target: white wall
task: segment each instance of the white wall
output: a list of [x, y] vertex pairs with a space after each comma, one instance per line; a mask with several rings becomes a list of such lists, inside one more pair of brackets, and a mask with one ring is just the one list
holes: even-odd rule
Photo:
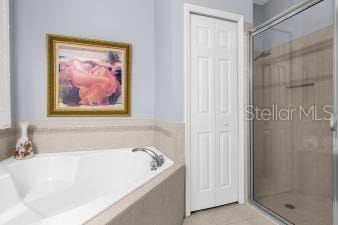
[[14, 120], [45, 120], [47, 113], [47, 88], [46, 33], [52, 33], [56, 34], [115, 41], [129, 42], [133, 44], [132, 75], [132, 118], [153, 118], [154, 98], [154, 0], [37, 0], [11, 0], [12, 24], [12, 31], [13, 59], [12, 63], [14, 84], [15, 88], [14, 95]]
[[[161, 120], [173, 122], [184, 122], [184, 36], [183, 32], [184, 26], [184, 18], [183, 9], [184, 3], [193, 4], [240, 14], [244, 15], [246, 22], [252, 23], [253, 18], [252, 17], [253, 5], [252, 0], [207, 0], [170, 0], [170, 4], [168, 0], [155, 0], [155, 6], [156, 12], [155, 14], [158, 21], [155, 27], [156, 53], [157, 64], [155, 69], [156, 79], [155, 118]], [[165, 27], [162, 26], [162, 21], [163, 23]]]

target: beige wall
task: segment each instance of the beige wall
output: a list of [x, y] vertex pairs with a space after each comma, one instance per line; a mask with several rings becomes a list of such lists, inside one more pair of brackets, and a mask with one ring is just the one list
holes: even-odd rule
[[161, 150], [164, 153], [171, 158], [177, 161], [184, 163], [185, 157], [185, 128], [184, 124], [178, 123], [169, 123], [157, 121], [154, 121], [154, 146]]
[[8, 129], [4, 130], [0, 130], [0, 160], [6, 159], [7, 158], [11, 156], [13, 151], [15, 142], [14, 133], [14, 129]]
[[[58, 120], [54, 120], [34, 121], [30, 123], [29, 130], [29, 135], [32, 140], [35, 153], [51, 153], [77, 151], [124, 148], [155, 146], [166, 155], [175, 161], [184, 162], [184, 124], [175, 123], [164, 123], [159, 121], [149, 120], [125, 119], [114, 119], [106, 121], [98, 120], [99, 121], [87, 120], [72, 121], [66, 120], [62, 121]], [[2, 159], [9, 157], [14, 147], [14, 142], [20, 135], [19, 125], [15, 124], [16, 129], [0, 131], [0, 142], [1, 152]]]
[[117, 120], [101, 121], [87, 121], [83, 120], [75, 121], [54, 121], [48, 120], [31, 122], [29, 132], [33, 142], [36, 153], [48, 153], [72, 151], [95, 150], [133, 147], [142, 146], [152, 146], [153, 142], [153, 124], [152, 120], [136, 120], [128, 119], [124, 120], [116, 119]]

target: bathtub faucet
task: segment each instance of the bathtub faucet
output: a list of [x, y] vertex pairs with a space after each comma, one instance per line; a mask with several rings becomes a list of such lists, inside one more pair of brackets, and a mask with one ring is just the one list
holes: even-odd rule
[[151, 156], [153, 160], [152, 160], [150, 164], [151, 168], [151, 170], [157, 170], [157, 168], [162, 166], [164, 163], [164, 159], [163, 155], [159, 155], [153, 151], [149, 149], [145, 148], [135, 148], [131, 151], [133, 152], [137, 152], [141, 151], [145, 152]]

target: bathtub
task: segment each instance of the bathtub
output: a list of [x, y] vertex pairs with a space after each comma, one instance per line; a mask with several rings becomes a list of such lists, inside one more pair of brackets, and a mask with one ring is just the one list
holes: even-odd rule
[[[141, 152], [132, 153], [130, 149], [112, 149], [110, 150], [103, 150], [80, 152], [49, 154], [39, 154], [29, 160], [18, 161], [11, 158], [0, 162], [0, 225], [78, 225], [85, 223], [95, 216], [156, 176], [174, 164], [169, 158], [164, 157], [165, 161], [164, 165], [155, 171], [151, 171], [149, 165], [151, 158], [148, 154]], [[159, 154], [161, 154], [156, 148], [149, 147]]]

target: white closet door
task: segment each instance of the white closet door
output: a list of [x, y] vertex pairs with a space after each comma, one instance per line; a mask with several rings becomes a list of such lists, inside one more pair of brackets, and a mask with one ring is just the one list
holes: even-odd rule
[[237, 25], [231, 22], [219, 20], [208, 17], [196, 15], [191, 15], [191, 207], [192, 211], [230, 203], [238, 201], [238, 127], [237, 64]]
[[192, 210], [213, 207], [215, 203], [215, 115], [215, 104], [214, 59], [215, 52], [214, 47], [214, 21], [207, 17], [192, 15], [191, 22], [191, 111], [191, 147], [192, 151], [191, 155], [192, 185], [192, 203], [191, 201]]
[[8, 0], [0, 0], [0, 58], [0, 129], [10, 127], [11, 120], [10, 107], [10, 73], [9, 50], [9, 4]]
[[238, 49], [237, 24], [232, 22], [215, 19], [215, 91], [216, 102], [215, 100], [216, 134], [216, 205], [221, 205], [238, 201], [239, 164], [238, 143], [238, 128], [238, 121], [239, 117], [238, 106], [238, 71], [237, 59]]

